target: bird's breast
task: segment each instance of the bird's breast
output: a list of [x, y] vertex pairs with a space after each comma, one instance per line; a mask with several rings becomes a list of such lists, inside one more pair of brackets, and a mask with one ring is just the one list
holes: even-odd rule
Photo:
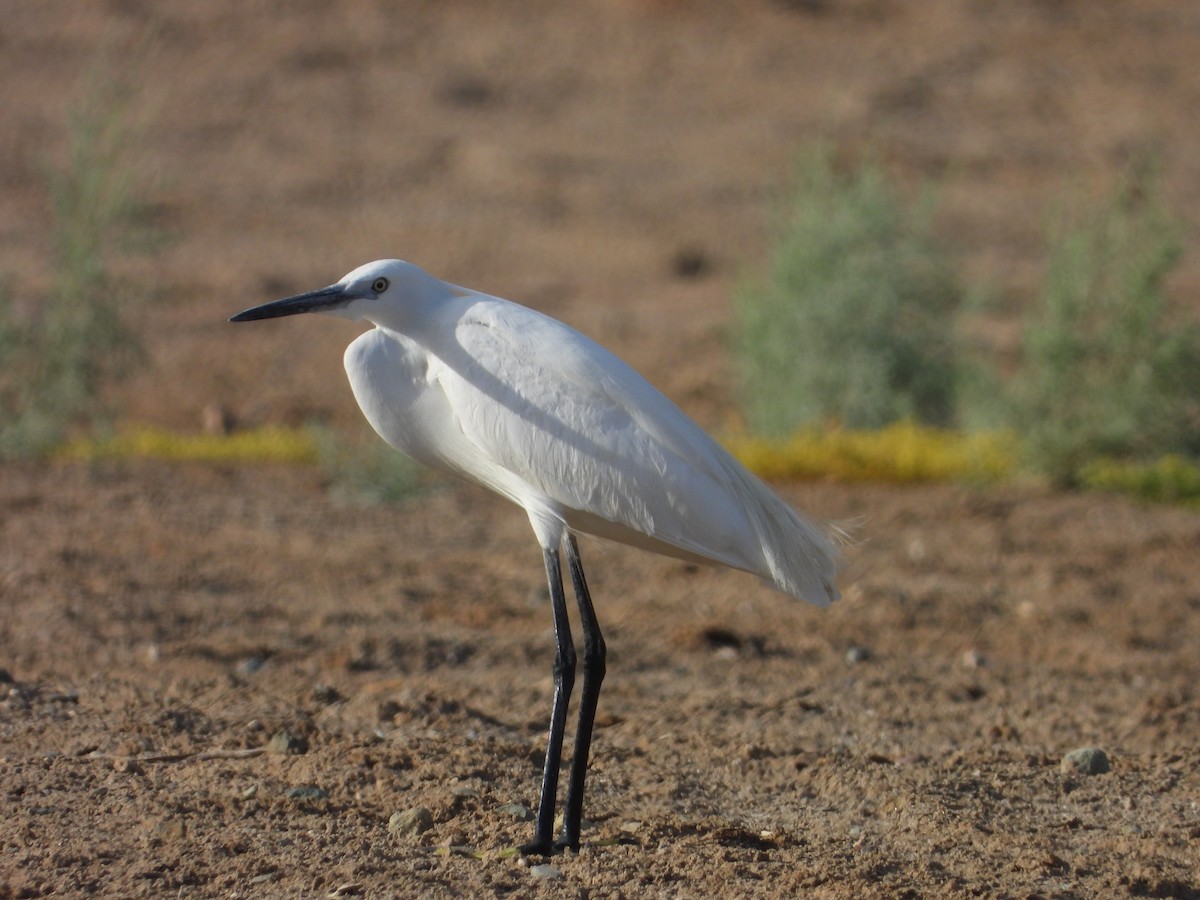
[[467, 412], [455, 406], [440, 380], [449, 377], [445, 364], [419, 343], [403, 335], [377, 327], [359, 337], [347, 348], [344, 361], [348, 377], [357, 402], [371, 426], [390, 445], [426, 466], [479, 484], [524, 505], [529, 491], [521, 479], [486, 457], [464, 431], [461, 417]]
[[346, 350], [344, 363], [353, 393], [368, 422], [385, 441], [410, 456], [428, 464], [434, 464], [432, 446], [441, 417], [438, 410], [428, 408], [438, 399], [428, 380], [429, 359], [426, 352], [415, 341], [377, 327], [357, 338]]

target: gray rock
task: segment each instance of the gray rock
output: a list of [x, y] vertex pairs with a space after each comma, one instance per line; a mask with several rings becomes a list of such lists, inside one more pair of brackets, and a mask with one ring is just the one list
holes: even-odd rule
[[498, 807], [498, 811], [504, 814], [509, 815], [518, 820], [523, 822], [530, 821], [534, 818], [534, 814], [530, 808], [522, 804], [516, 803], [507, 803]]
[[256, 655], [244, 658], [237, 663], [237, 670], [239, 674], [246, 676], [251, 676], [257, 674], [266, 665], [268, 661], [266, 657]]
[[1110, 764], [1106, 753], [1101, 749], [1093, 747], [1085, 747], [1072, 750], [1063, 757], [1060, 764], [1060, 769], [1064, 774], [1089, 775], [1096, 775], [1106, 773], [1110, 770]]
[[865, 662], [871, 658], [871, 654], [868, 648], [855, 645], [847, 649], [845, 657], [847, 664], [853, 665]]
[[547, 864], [532, 865], [529, 870], [531, 875], [535, 878], [549, 880], [563, 880], [564, 876], [561, 870], [555, 866]]
[[425, 807], [415, 807], [394, 814], [390, 817], [387, 828], [390, 834], [399, 837], [415, 836], [429, 830], [433, 825], [432, 813]]
[[295, 734], [285, 729], [278, 732], [273, 735], [267, 745], [267, 752], [291, 755], [297, 755], [306, 753], [308, 749], [308, 741], [304, 736]]
[[987, 667], [987, 659], [979, 650], [971, 649], [964, 652], [960, 660], [960, 664], [963, 668], [973, 670]]
[[320, 800], [327, 799], [329, 795], [325, 790], [314, 785], [300, 785], [288, 789], [284, 792], [284, 796], [290, 799], [299, 800]]

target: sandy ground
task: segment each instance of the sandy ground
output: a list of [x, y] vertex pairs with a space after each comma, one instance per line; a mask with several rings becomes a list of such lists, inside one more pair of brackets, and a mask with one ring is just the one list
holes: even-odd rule
[[[0, 472], [0, 896], [815, 896], [1200, 897], [1200, 515], [1112, 498], [1009, 488], [779, 485], [787, 500], [823, 519], [857, 523], [839, 604], [827, 612], [794, 604], [738, 574], [700, 569], [588, 540], [582, 549], [610, 649], [580, 854], [554, 858], [557, 881], [502, 853], [529, 835], [549, 703], [552, 642], [539, 553], [521, 512], [474, 489], [441, 484], [396, 509], [339, 505], [315, 469], [134, 463], [5, 465]], [[0, 21], [0, 249], [19, 305], [47, 287], [52, 250], [41, 171], [63, 153], [64, 113], [98, 54], [133, 84], [141, 169], [152, 179], [150, 214], [172, 241], [125, 272], [155, 290], [135, 318], [151, 359], [114, 397], [130, 420], [195, 430], [210, 403], [247, 425], [320, 419], [360, 427], [339, 363], [353, 326], [312, 320], [229, 327], [223, 317], [257, 301], [328, 283], [367, 258], [401, 255], [444, 277], [536, 305], [617, 349], [707, 427], [738, 421], [724, 342], [731, 288], [762, 261], [773, 201], [799, 148], [824, 139], [850, 155], [874, 150], [903, 182], [943, 181], [939, 230], [954, 240], [968, 271], [995, 284], [1000, 303], [982, 325], [999, 353], [1013, 349], [1013, 317], [1038, 284], [1043, 226], [1056, 198], [1106, 185], [1130, 157], [1157, 151], [1177, 210], [1200, 210], [1200, 8], [1170, 2], [715, 2], [157, 3], [124, 0], [71, 7], [19, 2]], [[1081, 746], [1103, 749], [1111, 770], [1093, 775], [1062, 769], [1063, 755]], [[391, 815], [425, 807], [433, 826], [414, 836], [389, 832]], [[1192, 310], [1200, 276], [1194, 252], [1171, 286]]]

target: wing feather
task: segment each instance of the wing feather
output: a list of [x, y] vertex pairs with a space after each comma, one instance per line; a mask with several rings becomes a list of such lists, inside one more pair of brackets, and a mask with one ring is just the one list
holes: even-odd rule
[[705, 559], [757, 573], [787, 592], [824, 605], [836, 597], [832, 544], [824, 533], [790, 509], [663, 395], [609, 351], [565, 325], [525, 307], [481, 295], [457, 320], [454, 346], [437, 348], [443, 368], [430, 374], [441, 387], [464, 435], [487, 457], [538, 495], [530, 498], [558, 509], [570, 527], [637, 543], [630, 535], [644, 535], [648, 546], [674, 548], [681, 557]]

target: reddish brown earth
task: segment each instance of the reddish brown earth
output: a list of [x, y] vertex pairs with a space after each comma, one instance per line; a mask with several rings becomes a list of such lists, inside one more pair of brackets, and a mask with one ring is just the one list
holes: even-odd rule
[[[582, 546], [610, 650], [580, 855], [555, 858], [562, 881], [545, 880], [503, 853], [530, 833], [505, 804], [534, 805], [550, 690], [551, 633], [538, 550], [521, 512], [470, 487], [440, 486], [395, 509], [339, 505], [315, 469], [130, 463], [5, 465], [0, 471], [0, 896], [823, 896], [1200, 897], [1200, 515], [1113, 498], [1010, 488], [779, 485], [787, 500], [823, 519], [857, 523], [839, 604], [827, 612], [795, 604], [737, 574], [696, 568], [592, 541]], [[940, 229], [1003, 301], [982, 329], [1002, 352], [1014, 346], [1013, 315], [1038, 285], [1042, 228], [1056, 199], [1095, 189], [1146, 149], [1160, 154], [1169, 197], [1194, 228], [1200, 203], [1200, 7], [1170, 2], [721, 2], [167, 3], [13, 4], [0, 21], [0, 246], [18, 305], [46, 288], [52, 249], [42, 169], [64, 154], [64, 112], [100, 50], [131, 81], [153, 216], [172, 242], [124, 269], [155, 292], [135, 317], [150, 364], [114, 394], [128, 419], [189, 431], [215, 403], [246, 425], [319, 419], [360, 427], [339, 363], [353, 327], [320, 319], [228, 327], [227, 314], [273, 296], [328, 283], [363, 260], [400, 254], [449, 279], [510, 296], [559, 316], [618, 350], [708, 427], [737, 422], [724, 339], [733, 285], [762, 262], [772, 202], [798, 149], [819, 138], [852, 155], [873, 148], [901, 180], [942, 179]], [[1112, 770], [1089, 776], [1059, 768], [1068, 750], [1102, 747]], [[415, 837], [389, 834], [390, 815], [427, 807], [433, 827]], [[1171, 284], [1182, 309], [1196, 309], [1197, 253]]]

